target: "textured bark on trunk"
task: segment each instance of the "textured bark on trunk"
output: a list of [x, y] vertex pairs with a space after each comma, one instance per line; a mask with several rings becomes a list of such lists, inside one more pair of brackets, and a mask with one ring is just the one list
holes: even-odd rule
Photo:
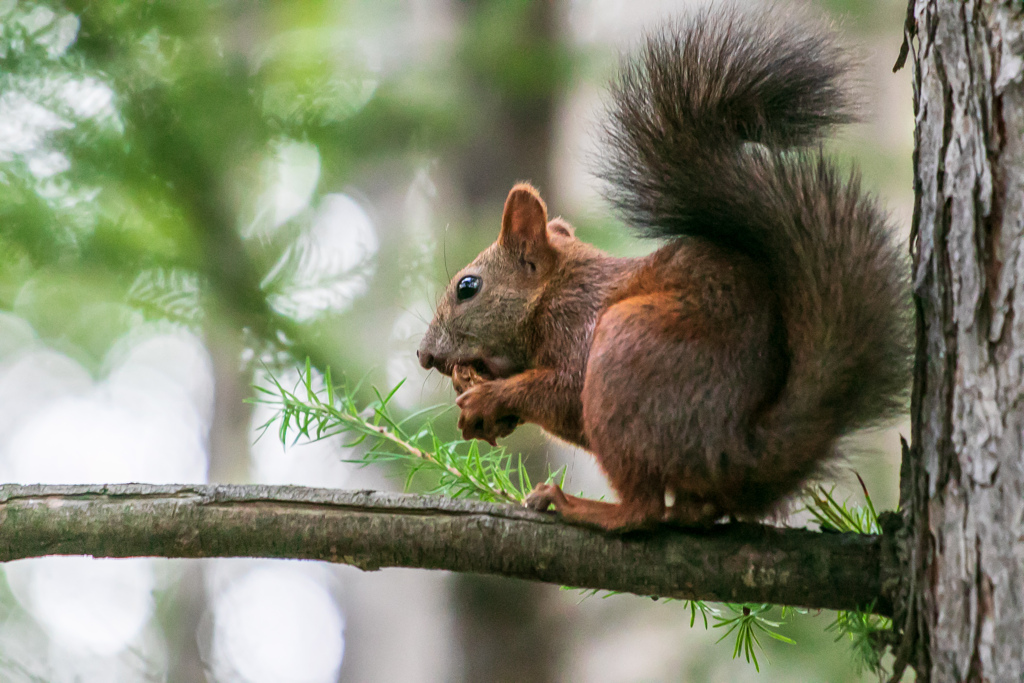
[[920, 316], [918, 357], [913, 404], [913, 448], [905, 455], [902, 497], [910, 535], [909, 620], [904, 622], [904, 650], [917, 670], [919, 681], [1024, 681], [1024, 373], [1024, 32], [1024, 5], [1018, 0], [912, 0], [915, 45], [916, 199], [913, 241], [915, 289]]

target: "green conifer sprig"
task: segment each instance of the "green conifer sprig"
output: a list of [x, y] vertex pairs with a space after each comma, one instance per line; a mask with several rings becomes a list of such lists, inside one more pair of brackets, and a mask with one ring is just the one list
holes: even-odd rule
[[[399, 462], [407, 467], [405, 485], [408, 490], [419, 474], [422, 481], [434, 481], [427, 491], [456, 497], [471, 497], [490, 502], [521, 503], [533, 487], [522, 456], [511, 454], [501, 447], [481, 447], [479, 441], [442, 438], [435, 428], [435, 419], [446, 410], [439, 407], [426, 408], [399, 419], [393, 412], [390, 405], [402, 382], [385, 394], [374, 389], [375, 400], [360, 408], [354, 397], [357, 389], [334, 385], [329, 368], [321, 380], [308, 361], [295, 388], [289, 389], [271, 375], [269, 386], [255, 386], [259, 396], [254, 402], [271, 406], [275, 413], [261, 428], [264, 432], [277, 422], [278, 437], [285, 443], [305, 439], [316, 441], [342, 435], [349, 437], [345, 447], [367, 446], [361, 454], [347, 461], [362, 465]], [[564, 484], [565, 468], [549, 472], [546, 480]]]
[[[879, 675], [882, 671], [881, 659], [887, 634], [892, 631], [892, 619], [873, 613], [874, 604], [864, 606], [864, 611], [838, 611], [834, 622], [826, 627], [826, 631], [836, 634], [835, 641], [848, 640], [858, 674], [865, 669]], [[828, 489], [818, 486], [805, 492], [805, 509], [823, 531], [844, 533], [881, 534], [882, 530], [877, 512], [863, 479], [857, 475], [865, 500], [865, 507], [853, 505], [847, 501], [839, 502], [834, 495], [834, 488]]]

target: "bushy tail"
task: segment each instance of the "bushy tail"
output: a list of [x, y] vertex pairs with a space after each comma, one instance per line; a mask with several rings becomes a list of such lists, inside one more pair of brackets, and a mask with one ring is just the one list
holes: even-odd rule
[[825, 27], [808, 22], [785, 21], [774, 9], [753, 13], [720, 4], [649, 37], [638, 58], [625, 64], [613, 90], [608, 163], [602, 175], [610, 182], [609, 198], [643, 234], [660, 238], [699, 237], [753, 256], [769, 267], [782, 303], [791, 361], [784, 390], [759, 425], [760, 464], [751, 475], [758, 492], [747, 503], [754, 514], [798, 486], [830, 452], [838, 435], [892, 416], [904, 406], [910, 355], [908, 268], [875, 201], [861, 193], [856, 175], [844, 178], [818, 150], [806, 148], [831, 126], [851, 119], [841, 81], [848, 61]]

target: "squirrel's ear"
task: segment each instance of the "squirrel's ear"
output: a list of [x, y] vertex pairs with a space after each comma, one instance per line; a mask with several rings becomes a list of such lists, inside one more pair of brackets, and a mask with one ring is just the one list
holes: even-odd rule
[[518, 256], [534, 270], [550, 265], [555, 253], [548, 240], [547, 229], [547, 211], [544, 203], [536, 189], [525, 183], [519, 183], [512, 188], [505, 203], [500, 234], [498, 240], [499, 245]]

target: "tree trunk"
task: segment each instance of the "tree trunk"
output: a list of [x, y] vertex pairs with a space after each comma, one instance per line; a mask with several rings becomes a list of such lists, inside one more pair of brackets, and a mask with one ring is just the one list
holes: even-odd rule
[[915, 291], [919, 313], [919, 349], [912, 410], [914, 447], [905, 455], [902, 499], [910, 533], [911, 601], [903, 645], [922, 681], [1024, 681], [1024, 403], [1024, 240], [1024, 60], [1024, 7], [1019, 0], [915, 0], [909, 31], [917, 34], [915, 88], [916, 136], [915, 168], [917, 197], [913, 233]]

